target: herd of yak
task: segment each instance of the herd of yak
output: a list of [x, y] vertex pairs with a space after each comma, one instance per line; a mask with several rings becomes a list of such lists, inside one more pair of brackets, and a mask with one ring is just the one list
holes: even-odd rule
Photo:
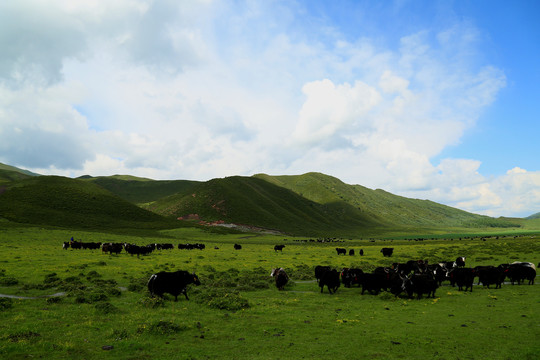
[[[478, 266], [474, 268], [465, 267], [465, 257], [459, 257], [454, 261], [449, 261], [429, 264], [427, 260], [411, 260], [404, 263], [395, 263], [390, 267], [379, 267], [369, 273], [357, 268], [344, 268], [339, 271], [332, 267], [319, 265], [315, 267], [315, 277], [322, 294], [325, 286], [330, 294], [335, 293], [342, 283], [347, 288], [357, 285], [362, 288], [362, 295], [366, 291], [377, 296], [382, 290], [388, 291], [396, 296], [404, 293], [411, 298], [415, 295], [419, 300], [424, 294], [428, 297], [435, 297], [435, 292], [441, 285], [443, 281], [449, 281], [452, 286], [458, 286], [459, 291], [468, 290], [472, 291], [474, 280], [478, 276], [478, 283], [488, 287], [492, 285], [499, 289], [507, 277], [513, 285], [527, 281], [530, 285], [534, 284], [536, 273], [536, 268], [534, 264], [529, 262], [517, 262], [495, 266]], [[196, 274], [185, 271], [167, 272], [163, 271], [151, 276], [148, 282], [148, 288], [151, 294], [162, 297], [165, 292], [174, 295], [176, 301], [178, 295], [183, 294], [188, 299], [186, 289], [189, 284], [201, 285]], [[93, 243], [73, 241], [62, 244], [64, 249], [100, 249], [104, 252], [119, 254], [122, 250], [131, 255], [146, 255], [156, 250], [163, 250], [174, 249], [173, 244], [152, 244], [141, 246], [133, 244], [111, 243]], [[270, 276], [274, 278], [276, 287], [282, 291], [290, 279], [283, 268], [272, 269]], [[205, 249], [205, 244], [179, 244], [177, 249], [200, 250]], [[384, 248], [380, 250], [383, 256], [392, 256], [393, 248]], [[285, 245], [275, 245], [274, 251], [282, 251]], [[338, 255], [346, 253], [344, 248], [335, 248]], [[234, 249], [238, 251], [242, 248], [240, 244], [234, 244]]]
[[478, 266], [473, 268], [465, 267], [465, 257], [459, 257], [454, 261], [431, 264], [424, 260], [411, 260], [404, 263], [395, 263], [390, 267], [379, 267], [369, 274], [358, 268], [344, 268], [339, 272], [329, 266], [316, 266], [315, 275], [322, 294], [325, 285], [330, 293], [335, 292], [342, 283], [346, 287], [357, 285], [362, 288], [362, 295], [366, 291], [375, 295], [383, 290], [388, 291], [397, 296], [403, 292], [411, 298], [416, 294], [418, 300], [424, 295], [435, 297], [435, 292], [441, 285], [443, 281], [449, 281], [452, 286], [458, 286], [459, 291], [468, 290], [472, 292], [474, 280], [478, 276], [478, 283], [488, 287], [494, 284], [496, 289], [501, 287], [507, 277], [512, 284], [526, 281], [530, 284], [534, 284], [534, 280], [536, 276], [536, 269], [534, 263], [524, 262], [517, 262], [510, 264], [503, 264], [496, 266]]

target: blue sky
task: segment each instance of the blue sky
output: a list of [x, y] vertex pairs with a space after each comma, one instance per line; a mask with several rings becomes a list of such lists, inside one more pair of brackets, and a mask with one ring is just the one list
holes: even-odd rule
[[208, 180], [217, 177], [263, 173], [278, 175], [319, 171], [339, 178], [347, 183], [382, 189], [408, 197], [428, 199], [476, 213], [494, 216], [526, 216], [540, 211], [539, 122], [540, 40], [540, 2], [534, 1], [196, 1], [117, 0], [113, 1], [26, 0], [0, 3], [0, 162], [42, 173], [68, 176], [128, 174], [156, 179]]

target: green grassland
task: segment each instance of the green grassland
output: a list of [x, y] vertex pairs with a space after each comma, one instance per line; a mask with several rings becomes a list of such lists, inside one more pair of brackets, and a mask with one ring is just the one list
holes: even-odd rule
[[[125, 175], [72, 179], [55, 176], [40, 176], [0, 163], [0, 294], [26, 298], [0, 297], [0, 359], [36, 358], [77, 359], [236, 359], [367, 358], [398, 359], [421, 358], [446, 359], [539, 359], [540, 350], [539, 306], [540, 285], [505, 285], [499, 290], [475, 286], [473, 293], [463, 293], [445, 284], [434, 299], [413, 300], [384, 293], [377, 295], [361, 294], [361, 288], [340, 288], [336, 294], [321, 293], [314, 279], [314, 266], [357, 267], [367, 271], [412, 259], [427, 259], [431, 262], [454, 260], [457, 256], [466, 256], [468, 266], [495, 265], [517, 261], [540, 262], [540, 219], [537, 215], [526, 219], [492, 218], [473, 214], [424, 200], [402, 198], [381, 190], [371, 190], [358, 185], [348, 185], [335, 178], [317, 172], [294, 176], [229, 177], [202, 182], [178, 180], [158, 181]], [[151, 274], [161, 271], [186, 270], [197, 273], [203, 285], [189, 288], [190, 300], [150, 297], [145, 285]], [[97, 250], [62, 250], [62, 243], [72, 237], [83, 242], [173, 243], [175, 250], [156, 251], [148, 256], [110, 255]], [[175, 218], [195, 213], [204, 221], [222, 221], [273, 230], [273, 234], [199, 225], [197, 221], [179, 221]], [[282, 292], [277, 290], [268, 275], [273, 267], [284, 267], [292, 280]], [[365, 251], [365, 256], [338, 256], [335, 247]], [[178, 243], [205, 243], [206, 250], [178, 250]], [[393, 258], [383, 258], [380, 247], [394, 247]], [[273, 251], [274, 244], [286, 244], [283, 253]], [[232, 248], [236, 242], [244, 247], [239, 252]], [[330, 238], [332, 242], [317, 242], [321, 238]]]
[[[524, 231], [519, 235], [460, 234], [460, 238], [446, 234], [416, 242], [404, 236], [394, 239], [369, 238], [334, 239], [339, 242], [319, 243], [307, 237], [291, 237], [238, 233], [221, 234], [198, 228], [173, 228], [137, 235], [84, 230], [48, 229], [0, 221], [0, 293], [29, 297], [40, 296], [63, 292], [65, 296], [33, 299], [0, 299], [0, 358], [110, 359], [300, 359], [304, 358], [361, 359], [399, 359], [420, 358], [445, 359], [537, 359], [540, 352], [540, 285], [503, 285], [502, 289], [489, 289], [475, 285], [473, 292], [460, 292], [446, 284], [439, 288], [434, 299], [413, 300], [384, 293], [377, 295], [361, 294], [361, 289], [341, 287], [336, 294], [320, 293], [312, 271], [317, 264], [330, 265], [337, 268], [356, 266], [368, 271], [376, 267], [411, 259], [453, 260], [458, 256], [467, 256], [467, 266], [507, 263], [514, 261], [540, 262], [540, 238], [537, 233]], [[114, 255], [104, 254], [99, 250], [63, 250], [61, 244], [72, 237], [84, 241], [150, 243], [206, 243], [206, 250], [177, 250], [157, 251], [147, 256]], [[163, 301], [149, 297], [145, 282], [151, 274], [163, 270], [181, 270], [196, 271], [202, 286], [188, 288], [189, 302], [182, 297], [176, 302], [168, 294]], [[284, 291], [278, 291], [269, 278], [271, 268], [280, 266], [286, 269], [292, 279]], [[336, 246], [365, 251], [365, 256], [337, 256]], [[395, 247], [393, 258], [382, 258], [380, 247]], [[279, 243], [287, 245], [282, 253], [273, 251], [273, 245]], [[243, 250], [233, 250], [233, 243], [242, 244]]]

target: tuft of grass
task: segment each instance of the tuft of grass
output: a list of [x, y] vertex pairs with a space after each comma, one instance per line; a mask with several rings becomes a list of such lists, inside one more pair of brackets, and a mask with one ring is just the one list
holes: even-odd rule
[[4, 311], [12, 308], [13, 306], [13, 300], [9, 298], [0, 298], [0, 311]]
[[37, 337], [38, 337], [42, 336], [40, 334], [29, 330], [25, 330], [27, 331], [22, 331], [7, 335], [8, 340], [12, 342], [21, 342], [33, 340]]
[[119, 312], [119, 309], [115, 306], [109, 302], [105, 301], [101, 302], [99, 302], [94, 305], [95, 310], [99, 313], [102, 314], [115, 314]]
[[159, 321], [152, 323], [148, 325], [144, 324], [139, 326], [137, 332], [140, 333], [147, 333], [157, 335], [170, 335], [178, 333], [184, 331], [188, 329], [188, 327], [184, 325], [177, 325], [171, 321], [159, 320]]
[[165, 305], [163, 298], [155, 296], [151, 296], [148, 294], [147, 296], [143, 296], [139, 301], [138, 303], [144, 307], [147, 308], [154, 309], [164, 307]]
[[249, 308], [250, 306], [249, 301], [241, 295], [239, 291], [225, 288], [212, 288], [210, 289], [193, 290], [193, 295], [194, 301], [198, 303], [204, 304], [211, 308], [222, 310], [236, 311]]

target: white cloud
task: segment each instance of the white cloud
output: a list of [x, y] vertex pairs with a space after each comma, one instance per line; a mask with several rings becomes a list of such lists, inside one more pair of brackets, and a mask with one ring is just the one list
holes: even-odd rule
[[347, 182], [452, 204], [472, 211], [509, 213], [534, 208], [538, 173], [514, 169], [502, 177], [486, 178], [481, 175], [479, 159], [444, 159], [436, 166], [432, 160], [449, 146], [458, 144], [464, 133], [473, 127], [483, 110], [492, 103], [506, 81], [502, 71], [490, 65], [479, 65], [470, 60], [479, 39], [475, 28], [459, 23], [440, 33], [429, 30], [403, 35], [398, 49], [381, 48], [375, 38], [348, 38], [337, 28], [305, 15], [301, 4], [292, 5], [288, 2], [231, 4], [202, 1], [57, 1], [19, 1], [0, 5], [0, 155], [0, 161], [46, 173], [75, 176], [125, 173], [159, 179], [186, 179], [205, 180], [216, 177], [259, 173], [290, 174], [318, 171], [336, 176]]
[[375, 89], [360, 81], [356, 81], [353, 86], [347, 83], [336, 86], [329, 79], [308, 83], [302, 89], [307, 98], [300, 111], [297, 126], [293, 137], [304, 143], [313, 144], [325, 141], [342, 131], [348, 132], [350, 128], [356, 129], [370, 126], [365, 116], [380, 102], [380, 95]]
[[487, 215], [494, 216], [528, 216], [540, 211], [540, 171], [528, 172], [525, 170], [517, 168], [508, 171], [506, 175], [498, 177], [482, 185], [486, 193], [490, 194], [491, 202], [487, 201], [481, 201], [485, 198], [480, 197], [472, 200], [467, 203], [457, 205], [462, 205], [472, 211], [480, 212]]

